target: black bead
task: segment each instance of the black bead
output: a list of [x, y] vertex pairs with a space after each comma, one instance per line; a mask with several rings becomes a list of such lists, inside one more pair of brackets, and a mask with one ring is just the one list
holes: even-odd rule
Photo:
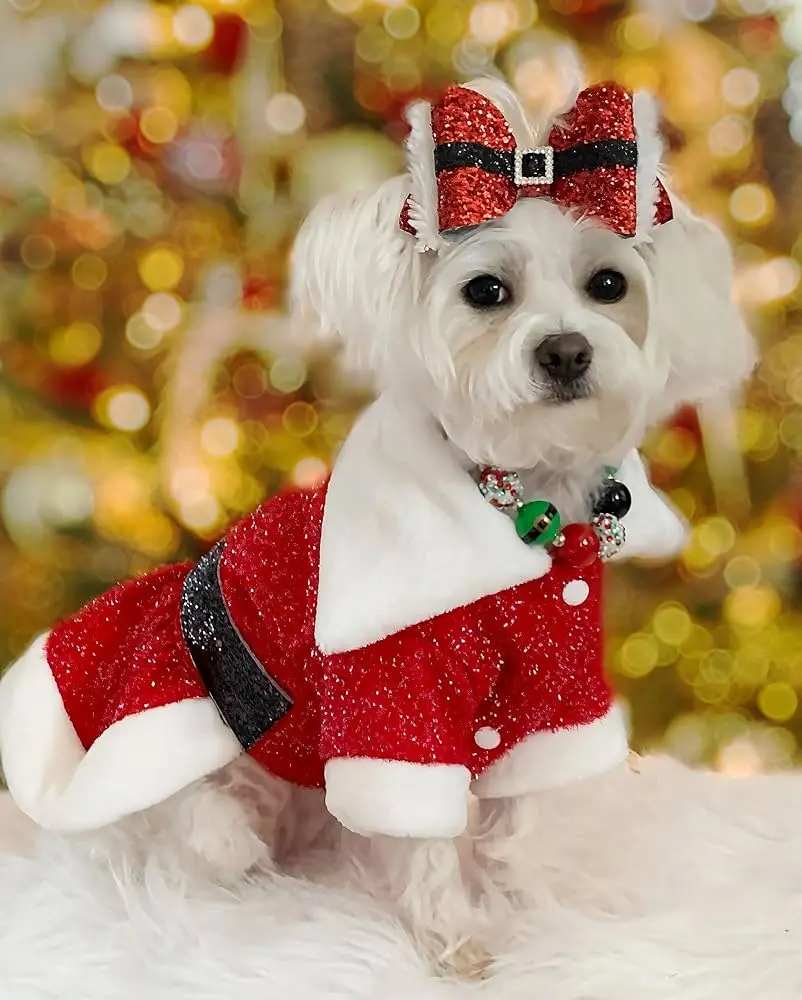
[[627, 486], [614, 480], [608, 480], [595, 502], [593, 508], [593, 515], [610, 514], [621, 520], [629, 512], [632, 502], [631, 494]]

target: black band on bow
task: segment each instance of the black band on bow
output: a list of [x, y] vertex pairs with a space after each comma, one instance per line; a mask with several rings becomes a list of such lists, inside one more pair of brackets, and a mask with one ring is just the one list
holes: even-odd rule
[[185, 579], [180, 604], [180, 619], [182, 634], [190, 655], [223, 719], [245, 750], [252, 748], [292, 707], [292, 699], [266, 671], [250, 649], [231, 619], [223, 597], [219, 577], [219, 566], [224, 543], [220, 542], [195, 565]]
[[[637, 145], [635, 141], [611, 139], [582, 144], [566, 150], [554, 150], [553, 177], [563, 177], [584, 171], [590, 171], [603, 167], [635, 167], [637, 163]], [[435, 149], [435, 172], [467, 167], [478, 167], [488, 172], [503, 175], [514, 181], [515, 177], [515, 152], [493, 149], [480, 143], [466, 142], [451, 142], [437, 145]], [[524, 178], [542, 177], [546, 171], [546, 155], [542, 153], [530, 153], [524, 152], [522, 156], [522, 173]]]

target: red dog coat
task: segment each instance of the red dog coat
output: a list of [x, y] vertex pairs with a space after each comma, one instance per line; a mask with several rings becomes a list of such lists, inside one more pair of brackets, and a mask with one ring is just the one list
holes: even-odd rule
[[[298, 784], [325, 787], [329, 811], [354, 831], [421, 836], [454, 836], [464, 828], [468, 789], [487, 797], [518, 795], [602, 771], [627, 756], [626, 731], [602, 671], [601, 563], [580, 571], [551, 561], [545, 550], [524, 546], [505, 515], [487, 505], [454, 451], [425, 417], [404, 413], [383, 399], [364, 414], [342, 451], [329, 484], [315, 491], [280, 494], [242, 521], [196, 566], [173, 566], [117, 586], [33, 645], [0, 686], [0, 748], [9, 787], [23, 809], [42, 824], [67, 830], [97, 826], [158, 802], [246, 751], [272, 774]], [[618, 473], [632, 491], [626, 555], [667, 554], [682, 544], [682, 524], [650, 487], [634, 453]]]

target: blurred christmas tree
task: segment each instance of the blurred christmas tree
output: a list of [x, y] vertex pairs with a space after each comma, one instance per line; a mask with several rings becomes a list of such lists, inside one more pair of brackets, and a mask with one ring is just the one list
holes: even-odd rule
[[361, 400], [323, 359], [309, 360], [281, 320], [287, 251], [299, 219], [323, 192], [366, 184], [398, 170], [403, 107], [410, 98], [494, 69], [503, 70], [528, 103], [565, 94], [580, 65], [590, 79], [615, 77], [628, 86], [654, 89], [663, 101], [675, 183], [691, 202], [729, 228], [736, 248], [738, 294], [760, 333], [767, 359], [746, 406], [680, 414], [648, 442], [656, 480], [695, 523], [692, 544], [677, 565], [619, 570], [610, 591], [610, 666], [633, 705], [636, 737], [647, 744], [665, 736], [669, 749], [691, 761], [711, 759], [730, 772], [784, 764], [796, 758], [802, 666], [799, 563], [802, 546], [798, 453], [802, 450], [802, 331], [799, 320], [802, 104], [802, 4], [751, 0], [332, 0], [205, 0], [169, 3], [117, 0], [98, 6], [12, 0], [1, 13], [4, 60], [0, 68], [0, 179], [3, 287], [0, 344], [0, 515], [0, 660], [7, 661], [37, 632], [122, 576], [201, 551], [230, 522], [284, 482], [311, 483], [322, 477]]

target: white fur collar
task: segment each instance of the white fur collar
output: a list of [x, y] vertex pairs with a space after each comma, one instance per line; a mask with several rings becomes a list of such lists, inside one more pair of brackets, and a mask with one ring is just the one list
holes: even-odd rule
[[[390, 398], [382, 397], [360, 417], [337, 459], [328, 489], [322, 529], [315, 637], [322, 652], [330, 653], [359, 648], [417, 623], [546, 574], [552, 562], [545, 550], [521, 544], [510, 518], [490, 506], [480, 494], [454, 447], [444, 439], [435, 422], [419, 412], [399, 408]], [[679, 546], [685, 534], [676, 516], [651, 489], [637, 454], [629, 457], [619, 476], [633, 491], [633, 507], [625, 523], [632, 536], [626, 555], [667, 555]]]
[[689, 531], [687, 523], [665, 497], [651, 486], [642, 460], [638, 452], [633, 450], [626, 456], [616, 474], [616, 479], [626, 484], [632, 496], [632, 508], [623, 521], [626, 531], [626, 543], [616, 559], [643, 558], [662, 559], [677, 555], [685, 545]]

